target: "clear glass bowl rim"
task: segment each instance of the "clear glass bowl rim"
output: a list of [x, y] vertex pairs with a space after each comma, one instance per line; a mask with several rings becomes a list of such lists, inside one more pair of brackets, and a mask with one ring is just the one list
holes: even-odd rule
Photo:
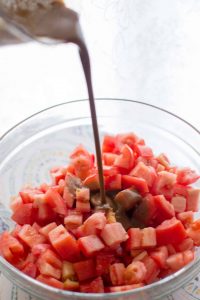
[[[194, 274], [195, 265], [200, 262], [200, 255], [195, 262], [192, 262], [185, 267], [171, 275], [163, 279], [149, 285], [133, 290], [126, 291], [122, 292], [110, 293], [101, 293], [97, 294], [91, 293], [84, 293], [65, 291], [46, 285], [30, 277], [19, 271], [9, 263], [2, 257], [0, 255], [0, 269], [6, 269], [9, 271], [3, 270], [2, 273], [6, 275], [6, 277], [10, 279], [16, 275], [16, 279], [19, 277], [19, 280], [16, 280], [16, 284], [18, 282], [20, 287], [20, 281], [23, 280], [25, 285], [26, 281], [36, 291], [39, 286], [45, 293], [45, 290], [55, 295], [66, 296], [69, 300], [71, 296], [72, 297], [78, 298], [93, 299], [103, 299], [106, 294], [106, 299], [113, 299], [124, 296], [136, 295], [142, 292], [147, 292], [151, 289], [158, 288], [163, 284], [172, 282], [176, 278], [180, 276], [193, 270]], [[181, 117], [165, 109], [152, 104], [146, 103], [146, 102], [128, 99], [103, 97], [104, 98], [95, 98], [95, 101], [105, 101], [132, 102], [141, 105], [146, 106], [165, 113], [175, 118], [180, 120], [192, 129], [198, 134], [200, 134], [200, 130], [187, 121]], [[35, 113], [19, 122], [4, 133], [0, 138], [0, 142], [10, 134], [14, 129], [33, 118], [43, 113], [58, 107], [61, 107], [71, 103], [85, 102], [89, 99], [81, 99], [79, 100], [74, 100], [60, 103], [46, 108]], [[199, 156], [200, 154], [197, 149], [195, 149]], [[12, 276], [8, 274], [12, 272]]]

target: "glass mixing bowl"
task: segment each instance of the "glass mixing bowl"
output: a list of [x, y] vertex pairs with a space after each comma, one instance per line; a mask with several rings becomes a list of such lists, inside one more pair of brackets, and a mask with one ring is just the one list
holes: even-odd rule
[[[10, 218], [9, 205], [11, 196], [16, 195], [21, 187], [26, 184], [37, 185], [49, 180], [49, 169], [54, 166], [68, 164], [68, 154], [80, 143], [84, 144], [90, 151], [94, 151], [93, 135], [92, 130], [88, 100], [80, 100], [66, 103], [46, 109], [30, 117], [7, 132], [0, 140], [0, 201], [2, 205], [0, 209], [1, 229], [12, 228], [13, 224]], [[172, 163], [181, 166], [189, 166], [200, 174], [200, 155], [198, 151], [200, 147], [199, 131], [185, 121], [175, 115], [157, 107], [136, 101], [115, 99], [98, 99], [96, 102], [100, 134], [102, 138], [105, 133], [113, 134], [133, 131], [144, 139], [153, 149], [156, 154], [163, 152], [167, 153]], [[170, 294], [194, 278], [199, 273], [200, 261], [199, 251], [197, 248], [194, 262], [169, 277], [145, 287], [130, 291], [111, 294], [83, 294], [64, 291], [49, 287], [28, 277], [13, 267], [0, 256], [0, 268], [4, 275], [22, 289], [40, 299], [63, 300], [85, 300], [100, 299], [131, 300], [138, 299], [142, 300], [155, 299], [160, 299]]]

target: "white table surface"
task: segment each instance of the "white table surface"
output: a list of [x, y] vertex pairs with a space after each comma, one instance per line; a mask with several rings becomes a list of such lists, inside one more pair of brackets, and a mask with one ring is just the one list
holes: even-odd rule
[[[69, 0], [69, 5], [80, 12], [83, 29], [91, 55], [94, 87], [96, 97], [110, 97], [127, 98], [144, 101], [164, 108], [179, 115], [200, 129], [200, 33], [200, 0], [194, 0], [103, 0]], [[63, 102], [87, 97], [85, 85], [76, 47], [63, 45], [51, 47], [43, 46], [33, 43], [29, 44], [0, 48], [0, 135], [18, 122], [30, 115], [44, 108]], [[10, 300], [13, 296], [9, 296], [5, 289], [6, 279], [0, 279], [0, 300]], [[180, 299], [195, 299], [186, 293], [180, 292], [176, 295]], [[200, 298], [200, 289], [196, 289], [195, 300]], [[28, 296], [24, 295], [19, 298], [28, 300]], [[8, 284], [9, 293], [14, 292]], [[176, 299], [175, 296], [168, 299]]]

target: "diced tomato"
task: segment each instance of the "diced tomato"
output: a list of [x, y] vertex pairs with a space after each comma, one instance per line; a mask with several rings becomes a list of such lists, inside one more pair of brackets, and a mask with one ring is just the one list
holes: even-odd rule
[[18, 234], [18, 236], [25, 244], [31, 248], [35, 245], [45, 243], [46, 239], [43, 235], [39, 234], [35, 229], [28, 224], [27, 224], [23, 226]]
[[101, 277], [98, 277], [96, 278], [90, 282], [88, 283], [82, 283], [80, 286], [80, 291], [84, 293], [104, 293], [104, 286], [103, 281]]
[[34, 196], [37, 194], [41, 194], [41, 191], [38, 190], [33, 188], [24, 188], [26, 189], [22, 189], [19, 193], [22, 200], [24, 204], [29, 203], [33, 203], [34, 201]]
[[116, 142], [115, 137], [107, 135], [105, 135], [103, 140], [102, 151], [103, 152], [113, 152], [115, 150]]
[[125, 144], [126, 145], [122, 146], [120, 153], [121, 153], [120, 155], [116, 157], [114, 164], [117, 167], [121, 167], [119, 168], [130, 170], [134, 165], [134, 156], [133, 151], [129, 146]]
[[124, 189], [128, 188], [133, 187], [137, 190], [143, 195], [149, 192], [148, 186], [145, 180], [141, 178], [134, 177], [127, 175], [122, 175], [122, 188]]
[[46, 203], [48, 203], [56, 213], [60, 214], [65, 216], [67, 213], [67, 209], [63, 199], [58, 192], [55, 191], [51, 188], [49, 188], [46, 193], [45, 195], [46, 199]]
[[114, 164], [114, 162], [118, 155], [113, 153], [103, 153], [103, 160], [105, 165], [108, 166], [113, 166]]
[[186, 198], [188, 197], [188, 187], [180, 184], [175, 184], [173, 188], [173, 193], [175, 196], [180, 195]]
[[186, 228], [190, 226], [192, 223], [194, 219], [194, 213], [191, 211], [188, 211], [184, 212], [177, 214], [177, 219], [179, 219], [183, 224]]
[[156, 172], [158, 173], [162, 171], [165, 171], [165, 167], [161, 164], [159, 162], [156, 168]]
[[128, 251], [129, 250], [137, 249], [141, 248], [142, 237], [142, 233], [140, 229], [138, 228], [130, 228], [127, 233], [128, 233], [128, 239], [126, 243], [126, 247]]
[[33, 204], [31, 203], [26, 203], [28, 204], [23, 204], [19, 205], [12, 215], [12, 219], [17, 223], [21, 225], [28, 224], [33, 224], [34, 222], [36, 211], [33, 207]]
[[145, 279], [147, 272], [147, 270], [144, 263], [139, 261], [135, 262], [133, 262], [127, 266], [127, 267], [124, 272], [124, 278], [125, 284], [133, 284], [142, 283]]
[[58, 184], [61, 179], [65, 179], [66, 171], [64, 168], [60, 167], [56, 168], [51, 169], [50, 173], [52, 178], [52, 181], [53, 185], [58, 185]]
[[167, 258], [166, 263], [168, 267], [174, 271], [176, 271], [180, 269], [193, 260], [194, 256], [192, 251], [188, 250], [181, 253], [177, 253], [172, 255]]
[[53, 247], [62, 258], [71, 262], [72, 262], [76, 261], [79, 257], [79, 250], [77, 242], [73, 236], [67, 232], [67, 231], [63, 225], [59, 225], [58, 227], [49, 232], [49, 239]]
[[154, 195], [163, 195], [167, 198], [171, 198], [173, 194], [173, 188], [176, 182], [176, 179], [177, 175], [166, 171], [162, 171], [158, 173], [158, 176], [155, 181], [153, 186], [152, 191]]
[[125, 230], [121, 224], [122, 223], [115, 222], [117, 223], [106, 224], [101, 233], [101, 237], [107, 246], [112, 247], [114, 247], [118, 245], [122, 242], [126, 241], [128, 238], [128, 236]]
[[125, 267], [123, 263], [115, 263], [110, 266], [110, 278], [113, 285], [123, 285], [124, 283], [124, 277]]
[[188, 236], [193, 240], [195, 245], [200, 246], [200, 219], [199, 219], [195, 221], [187, 228], [187, 230], [186, 231]]
[[116, 137], [116, 142], [117, 146], [115, 146], [119, 149], [121, 149], [121, 147], [125, 144], [129, 146], [130, 148], [134, 150], [135, 145], [136, 143], [139, 144], [139, 143], [144, 144], [144, 140], [139, 139], [136, 134], [132, 133], [127, 133], [123, 134], [118, 134]]
[[197, 181], [200, 177], [197, 173], [189, 168], [181, 168], [183, 169], [178, 169], [177, 174], [177, 181], [179, 184], [188, 185], [193, 183]]
[[141, 230], [142, 234], [141, 247], [144, 248], [155, 247], [157, 243], [156, 240], [156, 233], [155, 228], [151, 227], [146, 227], [148, 228], [145, 228]]
[[150, 253], [150, 257], [153, 258], [156, 263], [157, 263], [159, 267], [163, 269], [164, 268], [166, 268], [166, 260], [168, 256], [168, 248], [166, 246], [162, 246], [158, 248], [156, 248], [151, 252]]
[[76, 200], [82, 202], [88, 202], [90, 198], [90, 190], [87, 188], [79, 188], [81, 189], [77, 189], [76, 192]]
[[64, 288], [65, 290], [74, 291], [79, 291], [79, 286], [80, 286], [78, 281], [73, 280], [69, 279], [65, 280], [64, 284]]
[[159, 163], [160, 164], [165, 167], [167, 171], [170, 167], [170, 162], [167, 156], [165, 155], [167, 154], [161, 153], [160, 155], [156, 157], [156, 158]]
[[146, 166], [143, 162], [139, 162], [135, 167], [130, 173], [131, 176], [133, 176], [137, 177], [142, 178], [146, 181], [148, 186], [151, 187], [153, 184], [157, 176], [154, 168], [150, 166]]
[[171, 203], [173, 206], [176, 213], [180, 213], [185, 211], [186, 209], [186, 198], [182, 196], [177, 196], [179, 195], [172, 197], [171, 202]]
[[105, 227], [106, 223], [106, 219], [105, 214], [101, 212], [98, 212], [93, 214], [88, 218], [87, 218], [83, 225], [83, 233], [85, 236], [95, 234], [99, 234], [101, 230]]
[[62, 263], [60, 259], [58, 257], [52, 250], [48, 249], [46, 251], [42, 253], [37, 262], [37, 265], [39, 270], [42, 275], [46, 275], [47, 276], [52, 277], [59, 280], [61, 277], [61, 271]]
[[83, 221], [83, 215], [81, 213], [77, 214], [79, 213], [66, 216], [64, 220], [65, 227], [69, 230], [74, 229], [75, 229], [81, 225], [82, 225]]
[[118, 173], [118, 168], [114, 166], [108, 166], [104, 165], [103, 168], [103, 174], [104, 176], [108, 176], [121, 175], [119, 174]]
[[136, 284], [127, 285], [119, 286], [115, 286], [109, 287], [107, 288], [107, 292], [112, 292], [110, 293], [119, 292], [130, 290], [133, 290], [144, 286], [144, 284], [143, 283], [140, 283]]
[[48, 249], [51, 249], [51, 245], [47, 244], [36, 244], [38, 245], [34, 245], [31, 250], [32, 254], [36, 257], [38, 257]]
[[78, 244], [80, 249], [86, 257], [91, 256], [95, 254], [99, 251], [101, 250], [105, 247], [101, 240], [95, 235], [91, 235], [83, 237], [78, 240]]
[[92, 191], [95, 190], [99, 190], [99, 188], [100, 188], [98, 175], [96, 173], [91, 175], [90, 175], [86, 178], [85, 179], [83, 182], [83, 185], [87, 187]]
[[187, 238], [183, 240], [180, 244], [176, 245], [176, 246], [177, 251], [184, 252], [182, 251], [190, 250], [194, 248], [194, 243], [192, 239], [193, 238]]
[[38, 233], [41, 227], [37, 222], [34, 222], [32, 226], [32, 228], [34, 228]]
[[64, 189], [63, 195], [63, 199], [67, 207], [72, 208], [73, 206], [75, 197], [74, 196], [69, 190], [68, 186], [65, 186]]
[[37, 207], [37, 213], [35, 218], [39, 224], [44, 225], [48, 223], [49, 222], [51, 222], [56, 219], [56, 213], [48, 204], [44, 203], [38, 203], [40, 204], [35, 204], [33, 205]]
[[64, 289], [64, 285], [63, 282], [60, 281], [54, 278], [46, 276], [40, 274], [36, 279], [41, 282], [43, 283], [59, 289]]
[[135, 146], [136, 152], [137, 150], [138, 155], [148, 159], [152, 157], [153, 157], [153, 153], [151, 148], [146, 146], [147, 145], [142, 145], [136, 144]]
[[10, 235], [7, 231], [4, 231], [0, 237], [0, 253], [4, 258], [10, 262], [11, 262], [17, 258], [22, 257], [24, 253], [24, 249], [22, 244], [14, 237]]
[[95, 265], [93, 259], [89, 259], [87, 260], [74, 263], [74, 269], [76, 273], [79, 280], [80, 281], [84, 281], [95, 277]]
[[121, 188], [121, 174], [116, 174], [118, 175], [106, 176], [104, 182], [105, 180], [105, 189], [108, 190], [120, 190]]
[[22, 226], [18, 224], [17, 223], [13, 229], [10, 234], [14, 237], [17, 238], [18, 238], [18, 234], [20, 231], [22, 227]]
[[91, 159], [83, 155], [79, 155], [73, 159], [72, 163], [74, 167], [74, 171], [76, 176], [82, 180], [84, 180], [90, 173], [91, 167], [92, 169], [92, 164]]
[[186, 236], [186, 232], [184, 227], [182, 223], [178, 220], [175, 218], [171, 218], [173, 219], [167, 220], [165, 221], [156, 228], [157, 243], [158, 245], [162, 245], [171, 244], [169, 243], [177, 244], [182, 242]]
[[108, 274], [110, 265], [116, 261], [115, 255], [112, 253], [107, 252], [103, 251], [99, 253], [95, 256], [96, 264], [96, 273], [99, 277], [100, 276], [104, 274]]
[[159, 196], [154, 196], [154, 199], [156, 207], [156, 220], [160, 223], [168, 219], [170, 219], [175, 216], [175, 213], [173, 205], [168, 201], [167, 201], [163, 195], [157, 195]]
[[145, 257], [142, 262], [143, 262], [146, 268], [147, 273], [146, 271], [145, 280], [144, 278], [145, 283], [149, 284], [153, 282], [154, 282], [154, 281], [157, 277], [160, 271], [160, 270], [156, 262], [149, 256], [145, 256]]
[[12, 198], [12, 201], [10, 205], [11, 210], [14, 212], [23, 204], [22, 199], [19, 195], [17, 198], [16, 196], [13, 200]]
[[21, 270], [23, 273], [33, 278], [36, 278], [37, 272], [37, 268], [35, 264], [31, 262], [27, 263], [25, 267], [22, 269]]
[[170, 255], [177, 253], [177, 252], [175, 248], [177, 245], [168, 244], [167, 247], [169, 256]]
[[[133, 258], [133, 261], [143, 261], [143, 260], [147, 255], [148, 257], [148, 252], [146, 251], [142, 251], [141, 249], [140, 253]], [[133, 249], [131, 252], [132, 255], [132, 251], [134, 251]]]
[[86, 202], [76, 201], [76, 208], [79, 212], [84, 213], [89, 213], [91, 209], [89, 200], [88, 202]]
[[55, 222], [51, 222], [53, 223], [50, 223], [47, 225], [41, 228], [40, 228], [39, 232], [47, 238], [48, 238], [48, 236], [49, 232], [57, 227], [57, 224]]
[[138, 220], [143, 224], [148, 225], [152, 225], [153, 220], [154, 221], [156, 214], [156, 206], [154, 198], [150, 193], [143, 198], [141, 202], [135, 210], [132, 217]]
[[187, 211], [191, 211], [196, 212], [199, 210], [200, 198], [200, 189], [196, 189], [190, 188], [192, 189], [188, 189], [187, 206]]

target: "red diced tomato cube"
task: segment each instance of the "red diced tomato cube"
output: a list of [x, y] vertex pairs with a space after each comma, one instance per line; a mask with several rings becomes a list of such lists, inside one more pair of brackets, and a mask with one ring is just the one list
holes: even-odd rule
[[39, 232], [43, 235], [48, 238], [48, 236], [49, 232], [57, 227], [57, 224], [55, 222], [51, 222], [53, 223], [50, 223], [47, 225], [41, 228], [40, 228]]
[[52, 178], [52, 181], [53, 185], [58, 185], [58, 184], [61, 179], [65, 179], [66, 171], [64, 168], [60, 167], [56, 168], [51, 169], [50, 173]]
[[154, 281], [157, 277], [160, 271], [160, 270], [156, 262], [149, 256], [145, 256], [145, 257], [142, 262], [143, 262], [146, 268], [147, 273], [146, 271], [145, 280], [144, 278], [145, 283], [149, 284], [153, 282], [154, 282]]
[[149, 158], [153, 157], [153, 153], [151, 148], [144, 145], [138, 145], [137, 143], [136, 151], [138, 152], [139, 156], [141, 156], [145, 158]]
[[171, 203], [173, 206], [176, 213], [180, 213], [185, 211], [186, 209], [186, 198], [182, 196], [177, 196], [179, 195], [172, 197], [171, 202]]
[[104, 293], [104, 286], [103, 281], [101, 277], [98, 277], [96, 278], [90, 282], [86, 283], [84, 283], [80, 284], [80, 292], [87, 293]]
[[103, 153], [103, 160], [105, 165], [110, 166], [114, 165], [114, 162], [117, 157], [117, 154], [109, 153]]
[[113, 285], [123, 285], [124, 283], [124, 277], [125, 267], [123, 263], [115, 263], [110, 266], [110, 278]]
[[76, 201], [76, 208], [79, 212], [84, 213], [90, 212], [91, 208], [90, 206], [90, 202], [88, 201], [89, 202], [84, 202]]
[[127, 169], [130, 170], [134, 165], [134, 156], [133, 151], [129, 146], [125, 144], [124, 147], [123, 145], [120, 152], [122, 153], [120, 155], [116, 157], [114, 164], [117, 167], [119, 167], [123, 169]]
[[59, 289], [64, 289], [64, 285], [63, 282], [60, 281], [54, 278], [47, 276], [42, 275], [40, 274], [36, 279], [41, 282], [43, 283]]
[[144, 248], [155, 247], [157, 243], [156, 240], [156, 233], [155, 228], [150, 227], [146, 227], [148, 228], [145, 228], [141, 230], [142, 234], [141, 247]]
[[105, 247], [101, 240], [95, 235], [91, 235], [83, 237], [78, 240], [79, 247], [80, 249], [86, 257], [94, 255], [97, 252], [101, 250]]
[[88, 259], [88, 260], [77, 262], [73, 264], [74, 268], [75, 271], [79, 280], [80, 281], [84, 281], [92, 278], [95, 277], [95, 265], [93, 260], [92, 259]]
[[192, 189], [188, 189], [187, 204], [187, 211], [191, 211], [196, 212], [199, 210], [200, 198], [200, 189], [196, 189], [190, 188]]
[[127, 267], [124, 272], [124, 278], [125, 284], [133, 284], [142, 283], [145, 279], [147, 272], [147, 270], [144, 263], [139, 261], [135, 262], [133, 262], [127, 266]]
[[128, 188], [133, 187], [141, 193], [142, 195], [148, 193], [149, 191], [148, 186], [145, 180], [141, 178], [133, 177], [129, 175], [122, 175], [122, 188], [124, 189]]
[[176, 271], [180, 269], [185, 265], [183, 257], [183, 254], [181, 253], [178, 253], [174, 254], [168, 257], [166, 261], [167, 266], [174, 271]]
[[68, 186], [65, 186], [64, 189], [63, 195], [63, 199], [67, 207], [72, 208], [74, 203], [75, 198], [74, 196], [70, 191]]
[[143, 260], [147, 255], [148, 257], [148, 252], [146, 251], [139, 250], [141, 251], [136, 255], [135, 254], [137, 254], [132, 252], [136, 250], [132, 250], [131, 253], [132, 257], [133, 255], [134, 254], [135, 256], [132, 261], [143, 261]]
[[156, 157], [157, 161], [163, 166], [164, 166], [164, 170], [166, 168], [167, 171], [170, 167], [170, 162], [167, 156], [165, 155], [167, 154], [161, 153], [160, 155]]
[[31, 250], [32, 254], [36, 257], [38, 257], [48, 249], [51, 249], [51, 245], [47, 244], [36, 244], [38, 245], [34, 245]]
[[18, 234], [19, 238], [28, 246], [31, 248], [35, 245], [45, 243], [46, 239], [43, 235], [40, 234], [33, 228], [28, 224], [22, 227]]
[[143, 162], [139, 162], [135, 167], [130, 173], [131, 176], [133, 176], [137, 177], [142, 178], [146, 181], [148, 186], [151, 187], [153, 184], [157, 176], [154, 168], [150, 166], [146, 166]]
[[88, 218], [87, 218], [83, 225], [83, 234], [86, 235], [99, 234], [101, 230], [105, 227], [106, 223], [106, 219], [105, 214], [101, 212], [98, 212], [93, 214]]
[[110, 247], [114, 247], [118, 245], [122, 242], [126, 241], [128, 238], [128, 236], [126, 232], [121, 223], [115, 222], [117, 223], [106, 224], [101, 233], [101, 237], [106, 244], [106, 245]]
[[49, 232], [49, 239], [53, 247], [62, 258], [69, 261], [73, 262], [77, 260], [79, 257], [79, 250], [77, 242], [73, 236], [68, 233], [68, 232], [63, 225], [59, 225], [58, 227]]
[[166, 268], [166, 260], [168, 256], [168, 248], [166, 246], [162, 246], [160, 247], [155, 249], [151, 252], [150, 253], [150, 257], [154, 259], [154, 260], [158, 265], [161, 269]]
[[99, 253], [95, 256], [96, 260], [96, 272], [98, 276], [100, 276], [109, 272], [109, 269], [110, 265], [116, 261], [115, 255], [112, 253], [108, 253], [104, 251]]
[[28, 224], [33, 224], [35, 219], [36, 212], [33, 207], [33, 204], [31, 203], [26, 203], [28, 204], [24, 204], [18, 205], [17, 209], [14, 212], [12, 216], [12, 219], [17, 223], [21, 225]]
[[179, 219], [183, 224], [186, 228], [191, 225], [194, 219], [194, 213], [191, 211], [187, 211], [185, 212], [184, 212], [177, 214], [177, 219]]
[[83, 185], [87, 187], [92, 191], [93, 190], [99, 190], [99, 188], [100, 188], [98, 175], [96, 173], [91, 175], [90, 175], [83, 181]]
[[88, 202], [89, 202], [90, 196], [90, 190], [87, 188], [79, 188], [81, 189], [77, 189], [76, 192], [76, 200], [80, 202], [85, 202], [83, 203]]
[[177, 181], [179, 184], [188, 185], [193, 183], [197, 181], [200, 177], [197, 173], [189, 168], [181, 168], [183, 169], [178, 169], [177, 174]]
[[105, 135], [103, 140], [102, 151], [103, 152], [113, 152], [115, 148], [116, 144], [116, 142], [115, 137], [107, 135]]
[[107, 176], [106, 176], [104, 180], [105, 182], [105, 189], [108, 190], [120, 190], [121, 188], [121, 174], [115, 174], [117, 175]]
[[23, 246], [16, 238], [12, 236], [6, 231], [2, 233], [0, 237], [0, 253], [4, 258], [10, 262], [11, 262], [15, 259], [23, 256], [24, 252], [24, 250]]
[[128, 233], [128, 239], [126, 243], [126, 247], [128, 251], [129, 250], [137, 249], [141, 248], [142, 238], [142, 233], [140, 229], [138, 228], [130, 228], [127, 233]]
[[22, 199], [19, 195], [17, 198], [16, 196], [13, 200], [12, 198], [12, 201], [10, 205], [11, 210], [14, 212], [23, 204]]
[[36, 278], [37, 272], [37, 268], [35, 264], [31, 262], [27, 263], [25, 267], [22, 269], [21, 270], [23, 273], [33, 278]]
[[67, 209], [63, 199], [59, 193], [55, 191], [51, 188], [49, 188], [46, 193], [45, 195], [46, 199], [46, 203], [57, 213], [65, 216], [67, 213]]
[[34, 195], [39, 194], [41, 194], [41, 191], [38, 190], [33, 188], [24, 188], [26, 189], [22, 189], [19, 193], [22, 200], [24, 204], [29, 203], [33, 203], [34, 201]]
[[189, 237], [185, 239], [181, 242], [181, 243], [176, 246], [177, 251], [184, 252], [182, 251], [190, 250], [194, 248], [194, 243], [191, 237], [190, 239]]
[[74, 171], [76, 176], [82, 180], [84, 180], [89, 174], [92, 167], [92, 163], [91, 158], [84, 155], [80, 155], [74, 158], [73, 159], [72, 163], [74, 167]]
[[158, 173], [158, 176], [155, 181], [153, 186], [152, 191], [155, 195], [163, 195], [167, 198], [171, 198], [173, 194], [173, 188], [176, 182], [177, 175], [166, 171], [162, 171]]
[[170, 219], [175, 216], [175, 213], [173, 205], [168, 201], [167, 201], [163, 195], [157, 195], [159, 196], [154, 196], [154, 199], [156, 207], [156, 220], [160, 223], [166, 220], [166, 219]]
[[81, 224], [82, 226], [83, 220], [83, 215], [79, 213], [80, 214], [76, 213], [78, 214], [74, 214], [66, 216], [64, 220], [65, 227], [69, 230], [74, 229], [80, 226]]
[[38, 233], [41, 227], [37, 222], [34, 222], [32, 226], [32, 228], [34, 228]]
[[167, 220], [165, 221], [156, 228], [157, 244], [160, 245], [166, 245], [171, 243], [176, 244], [177, 244], [183, 241], [186, 236], [186, 232], [184, 227], [182, 223], [178, 220], [175, 218], [171, 218], [173, 219]]

